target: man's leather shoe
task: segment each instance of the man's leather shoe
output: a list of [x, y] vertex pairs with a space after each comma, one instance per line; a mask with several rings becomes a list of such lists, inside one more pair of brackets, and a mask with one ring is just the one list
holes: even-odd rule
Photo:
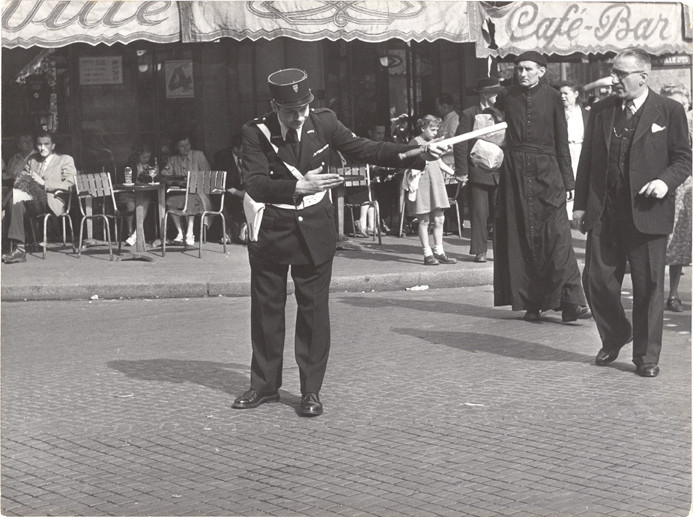
[[260, 393], [254, 389], [250, 389], [237, 398], [236, 398], [231, 408], [241, 409], [255, 408], [264, 403], [274, 402], [278, 401], [280, 397], [278, 392], [270, 393]]
[[592, 317], [591, 310], [587, 307], [576, 304], [572, 304], [565, 307], [562, 312], [562, 322], [571, 322], [576, 321], [579, 319], [588, 319]]
[[685, 307], [679, 298], [675, 297], [670, 297], [667, 299], [666, 308], [669, 310], [675, 312], [683, 312], [685, 309]]
[[475, 255], [474, 260], [474, 262], [481, 263], [483, 263], [487, 261], [487, 254], [486, 252], [482, 252]]
[[640, 376], [645, 377], [651, 377], [649, 378], [657, 377], [660, 371], [658, 366], [654, 364], [643, 364], [637, 368], [637, 372]]
[[527, 310], [522, 318], [526, 321], [531, 322], [536, 322], [540, 321], [541, 317], [540, 311], [532, 310]]
[[26, 251], [22, 249], [17, 248], [9, 254], [2, 255], [2, 261], [8, 264], [15, 263], [19, 263], [26, 262]]
[[608, 364], [612, 362], [617, 359], [620, 350], [609, 349], [602, 347], [598, 353], [595, 359], [595, 364], [598, 366], [603, 366]]
[[318, 416], [323, 413], [323, 407], [320, 401], [317, 393], [307, 393], [302, 396], [300, 407], [300, 415], [305, 417]]

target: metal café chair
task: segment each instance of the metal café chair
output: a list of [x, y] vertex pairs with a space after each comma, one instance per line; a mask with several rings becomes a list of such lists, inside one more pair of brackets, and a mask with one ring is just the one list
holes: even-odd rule
[[[226, 220], [223, 212], [226, 187], [225, 189], [227, 171], [188, 171], [187, 176], [187, 184], [185, 190], [185, 200], [183, 209], [178, 210], [174, 209], [166, 210], [161, 226], [162, 244], [162, 257], [165, 257], [166, 247], [167, 223], [168, 215], [173, 215], [189, 217], [200, 215], [200, 229], [198, 245], [198, 258], [201, 258], [201, 250], [203, 241], [206, 241], [206, 229], [204, 223], [206, 216], [219, 216], [222, 220], [222, 228], [226, 228]], [[190, 196], [196, 194], [219, 195], [219, 210], [202, 210], [194, 211], [189, 208]], [[227, 252], [226, 240], [222, 239], [224, 253]]]
[[[125, 212], [118, 210], [113, 190], [110, 174], [106, 171], [96, 173], [81, 173], [76, 176], [76, 190], [82, 216], [78, 247], [78, 256], [81, 256], [84, 226], [88, 220], [102, 220], [104, 224], [106, 239], [108, 243], [110, 260], [113, 261], [113, 255], [110, 228], [110, 221], [114, 222], [115, 235], [118, 240], [118, 253], [121, 249], [121, 243], [119, 225], [126, 216], [135, 214], [132, 212]], [[88, 199], [101, 201], [101, 213], [90, 213], [85, 206]]]
[[345, 178], [344, 184], [345, 188], [356, 187], [366, 187], [369, 200], [365, 203], [345, 203], [344, 207], [350, 210], [353, 234], [356, 235], [355, 221], [354, 216], [354, 208], [360, 208], [363, 204], [367, 204], [369, 208], [374, 208], [374, 221], [375, 227], [373, 237], [374, 241], [377, 234], [379, 244], [382, 245], [381, 227], [380, 212], [379, 205], [373, 194], [370, 173], [370, 168], [367, 163], [362, 165], [354, 165], [337, 168], [336, 173]]
[[460, 195], [460, 192], [462, 187], [462, 183], [458, 182], [455, 176], [445, 174], [445, 180], [446, 188], [448, 184], [453, 186], [452, 190], [454, 192], [451, 196], [448, 190], [448, 200], [450, 205], [450, 209], [454, 208], [456, 215], [457, 224], [458, 232], [459, 237], [462, 238], [462, 224], [460, 211], [458, 199]]
[[75, 236], [73, 226], [72, 219], [70, 215], [74, 189], [70, 188], [68, 191], [58, 190], [53, 193], [57, 194], [67, 194], [67, 201], [63, 207], [62, 213], [57, 214], [53, 213], [49, 208], [45, 213], [39, 214], [32, 218], [30, 227], [32, 232], [34, 242], [37, 242], [35, 225], [39, 222], [42, 222], [43, 228], [43, 239], [40, 244], [42, 248], [42, 259], [46, 258], [47, 245], [48, 241], [47, 236], [48, 221], [52, 218], [59, 220], [62, 224], [62, 244], [64, 248], [67, 245], [65, 220], [69, 223], [73, 252], [75, 247], [74, 240]]

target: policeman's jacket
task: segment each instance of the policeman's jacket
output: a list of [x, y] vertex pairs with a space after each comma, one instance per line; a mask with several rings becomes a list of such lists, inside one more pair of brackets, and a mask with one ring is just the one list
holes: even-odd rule
[[[296, 194], [297, 178], [286, 165], [293, 165], [302, 175], [324, 164], [323, 172], [327, 171], [331, 151], [338, 151], [354, 163], [366, 163], [396, 168], [401, 167], [424, 169], [425, 163], [421, 157], [400, 159], [398, 155], [417, 146], [378, 142], [356, 136], [338, 120], [334, 112], [328, 109], [311, 109], [304, 123], [297, 153], [283, 140], [277, 114], [272, 112], [246, 123], [242, 129], [243, 180], [247, 192], [255, 201], [268, 204], [265, 210], [257, 242], [248, 243], [250, 255], [281, 264], [316, 265], [330, 261], [335, 253], [337, 236], [333, 206], [327, 194], [316, 204], [302, 208], [302, 196]], [[262, 126], [268, 129], [270, 140], [263, 133]]]

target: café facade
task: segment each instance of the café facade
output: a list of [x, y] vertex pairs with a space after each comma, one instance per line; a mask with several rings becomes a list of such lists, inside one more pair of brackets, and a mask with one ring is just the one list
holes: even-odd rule
[[81, 171], [99, 166], [90, 159], [106, 148], [119, 166], [125, 163], [134, 144], [144, 141], [160, 152], [178, 131], [189, 131], [195, 146], [211, 159], [249, 119], [270, 110], [266, 79], [273, 70], [295, 66], [307, 70], [316, 99], [314, 106], [331, 107], [350, 128], [364, 135], [366, 125], [375, 120], [388, 126], [393, 117], [434, 112], [436, 96], [450, 92], [462, 109], [477, 101], [473, 91], [477, 79], [491, 72], [506, 78], [511, 72], [512, 56], [531, 48], [550, 54], [550, 75], [555, 79], [574, 78], [585, 84], [604, 75], [614, 50], [636, 44], [660, 59], [667, 81], [676, 79], [690, 86], [690, 22], [687, 8], [681, 3], [659, 4], [655, 11], [645, 3], [596, 2], [592, 3], [542, 2], [385, 1], [284, 0], [270, 1], [166, 1], [2, 0], [2, 128], [3, 156], [12, 152], [11, 136], [41, 126], [54, 132], [61, 152], [72, 154]]

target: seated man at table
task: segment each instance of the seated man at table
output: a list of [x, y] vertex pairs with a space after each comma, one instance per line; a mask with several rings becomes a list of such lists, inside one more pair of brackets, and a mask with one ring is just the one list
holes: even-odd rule
[[15, 182], [13, 190], [8, 235], [11, 244], [14, 249], [9, 253], [2, 255], [2, 261], [7, 264], [26, 262], [25, 239], [25, 220], [30, 217], [44, 213], [49, 209], [56, 215], [63, 212], [69, 190], [73, 188], [75, 182], [76, 170], [73, 158], [67, 155], [54, 154], [55, 145], [51, 133], [43, 131], [37, 135], [36, 142], [38, 154], [29, 158], [24, 169]]

